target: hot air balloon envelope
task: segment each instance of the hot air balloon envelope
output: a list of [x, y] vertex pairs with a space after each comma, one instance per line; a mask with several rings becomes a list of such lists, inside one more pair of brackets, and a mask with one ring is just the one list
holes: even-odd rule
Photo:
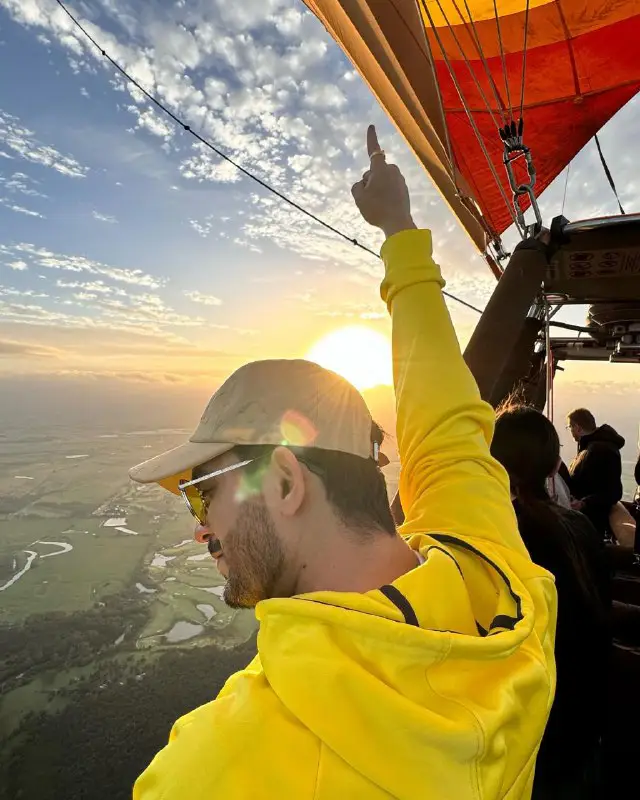
[[[423, 0], [305, 0], [307, 4], [343, 48], [424, 165], [453, 210], [481, 250], [488, 240], [504, 232], [514, 220], [512, 197], [503, 162], [504, 147], [497, 130], [506, 123], [524, 121], [523, 140], [531, 150], [537, 174], [535, 192], [539, 195], [593, 136], [640, 88], [640, 4], [633, 0]], [[518, 179], [526, 178], [526, 170], [520, 169]]]

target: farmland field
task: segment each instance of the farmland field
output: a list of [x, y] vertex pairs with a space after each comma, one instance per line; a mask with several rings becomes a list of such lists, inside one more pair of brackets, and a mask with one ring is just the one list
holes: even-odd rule
[[[155, 487], [139, 487], [128, 480], [127, 470], [132, 464], [183, 441], [188, 432], [174, 430], [95, 433], [64, 430], [35, 432], [5, 429], [0, 436], [0, 746], [0, 797], [12, 797], [23, 788], [34, 766], [24, 749], [45, 735], [46, 726], [64, 715], [78, 715], [77, 740], [90, 738], [83, 709], [100, 693], [120, 692], [144, 701], [144, 688], [153, 695], [160, 680], [168, 701], [145, 731], [147, 746], [132, 752], [129, 781], [143, 768], [155, 749], [163, 745], [174, 717], [211, 698], [229, 673], [250, 661], [255, 623], [253, 612], [230, 610], [221, 599], [222, 581], [206, 549], [192, 540], [193, 522], [181, 500]], [[205, 691], [182, 656], [198, 659], [198, 653], [211, 662], [212, 683]], [[108, 720], [96, 732], [97, 738], [115, 735]], [[50, 797], [61, 796], [62, 789], [53, 782]]]

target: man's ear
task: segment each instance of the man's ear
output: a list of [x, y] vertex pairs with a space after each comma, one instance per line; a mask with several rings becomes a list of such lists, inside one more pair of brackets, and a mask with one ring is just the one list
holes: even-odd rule
[[299, 510], [303, 503], [308, 490], [302, 465], [287, 447], [277, 447], [273, 452], [271, 458], [271, 466], [268, 484], [265, 488], [266, 498], [269, 506], [284, 516], [294, 516]]

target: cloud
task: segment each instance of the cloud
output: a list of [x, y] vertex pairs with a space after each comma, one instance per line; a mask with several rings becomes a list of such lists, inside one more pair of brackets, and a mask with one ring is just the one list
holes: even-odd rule
[[0, 358], [18, 356], [22, 358], [60, 358], [62, 353], [59, 349], [44, 345], [36, 344], [4, 339], [0, 339]]
[[194, 219], [190, 219], [189, 224], [201, 237], [206, 238], [212, 231], [215, 225], [213, 215], [211, 215], [200, 222], [200, 221]]
[[92, 212], [92, 216], [95, 220], [107, 223], [115, 224], [119, 221], [113, 216], [101, 213], [94, 210]]
[[64, 281], [60, 279], [56, 281], [56, 287], [70, 289], [75, 289], [96, 294], [105, 294], [112, 295], [127, 296], [127, 292], [123, 288], [109, 286], [102, 281], [91, 281], [87, 282], [73, 281]]
[[197, 329], [205, 325], [213, 327], [200, 317], [187, 316], [177, 313], [157, 296], [149, 295], [128, 295], [124, 300], [100, 296], [93, 292], [78, 291], [70, 299], [53, 298], [54, 308], [33, 302], [16, 302], [11, 297], [35, 299], [42, 296], [36, 293], [21, 293], [16, 289], [0, 293], [0, 321], [10, 323], [42, 327], [53, 326], [65, 329], [115, 331], [159, 337], [165, 331], [188, 328]]
[[183, 294], [194, 302], [209, 306], [218, 306], [222, 305], [222, 300], [212, 295], [207, 295], [195, 290], [191, 290], [189, 291], [184, 291]]
[[9, 209], [9, 210], [29, 216], [44, 219], [45, 217], [44, 215], [37, 211], [32, 210], [11, 202], [8, 198], [0, 197], [0, 205], [2, 205]]
[[327, 317], [348, 320], [358, 319], [371, 321], [388, 320], [389, 316], [384, 306], [380, 303], [361, 302], [352, 300], [348, 301], [339, 300], [333, 297], [329, 303], [325, 299], [321, 299], [322, 295], [315, 290], [290, 295], [289, 299], [295, 303], [304, 305], [308, 312], [320, 317]]
[[33, 265], [49, 269], [97, 275], [121, 283], [156, 289], [165, 284], [167, 280], [146, 273], [138, 269], [129, 269], [109, 266], [82, 256], [57, 254], [45, 248], [28, 243], [22, 243], [15, 245], [0, 245], [0, 255], [11, 256], [30, 261]]
[[309, 291], [290, 295], [289, 299], [290, 299], [297, 303], [310, 304], [314, 299], [316, 293], [314, 289]]
[[[34, 290], [0, 286], [0, 321], [5, 323], [72, 330], [120, 332], [132, 335], [169, 339], [178, 343], [182, 349], [188, 348], [202, 355], [193, 342], [176, 336], [175, 331], [186, 330], [193, 336], [202, 329], [209, 336], [212, 329], [233, 335], [252, 336], [256, 334], [255, 330], [213, 323], [198, 315], [178, 313], [161, 295], [149, 291], [135, 292], [101, 278], [93, 281], [57, 279], [53, 288], [61, 291], [50, 295]], [[203, 305], [212, 306], [222, 303], [216, 297], [193, 291], [191, 299]], [[89, 271], [114, 281], [121, 277], [120, 271], [110, 268], [99, 269], [94, 266]], [[49, 262], [52, 256], [46, 254], [36, 262], [41, 266], [52, 266]], [[71, 260], [72, 271], [81, 271], [87, 265]], [[16, 246], [23, 252], [32, 252], [34, 246]], [[0, 253], [11, 250], [7, 245], [0, 245]], [[41, 299], [47, 300], [44, 305], [34, 301]], [[75, 259], [80, 257], [64, 257]]]
[[0, 285], [0, 296], [6, 296], [40, 298], [45, 298], [49, 296], [49, 294], [37, 292], [32, 289], [17, 289]]
[[[192, 334], [205, 327], [245, 335], [255, 333], [246, 329], [210, 323], [201, 315], [180, 313], [156, 290], [164, 290], [168, 280], [151, 275], [138, 269], [116, 267], [79, 255], [58, 253], [31, 243], [0, 244], [0, 255], [11, 268], [23, 271], [29, 268], [43, 272], [58, 271], [59, 277], [52, 276], [50, 295], [32, 288], [0, 287], [0, 320], [7, 323], [37, 326], [52, 326], [60, 329], [118, 331], [149, 336], [165, 336], [179, 330], [189, 330]], [[204, 306], [218, 306], [222, 301], [212, 295], [194, 291], [184, 293], [190, 300]], [[185, 340], [180, 345], [194, 347]]]
[[151, 134], [166, 141], [172, 138], [176, 131], [176, 126], [163, 115], [150, 107], [143, 109], [134, 104], [127, 106], [127, 110], [137, 118], [135, 129], [145, 130]]
[[[353, 70], [315, 18], [296, 0], [252, 0], [170, 4], [159, 14], [153, 4], [143, 13], [119, 0], [101, 0], [101, 26], [83, 18], [82, 22], [108, 52], [185, 122], [267, 183], [346, 235], [378, 251], [380, 236], [361, 220], [348, 191], [367, 164], [363, 141], [363, 120], [377, 123], [386, 150], [407, 176], [418, 223], [433, 229], [436, 257], [442, 265], [450, 291], [481, 307], [496, 284], [419, 166]], [[312, 314], [376, 319], [382, 312], [365, 292], [377, 286], [383, 270], [379, 261], [255, 185], [187, 134], [177, 135], [172, 123], [113, 72], [49, 0], [0, 0], [13, 19], [55, 42], [74, 60], [74, 69], [100, 71], [119, 90], [119, 107], [130, 116], [135, 133], [130, 146], [156, 155], [162, 163], [162, 177], [195, 193], [209, 187], [217, 202], [229, 204], [235, 230], [219, 230], [219, 215], [212, 213], [197, 219], [192, 207], [188, 212], [189, 224], [201, 237], [219, 236], [255, 252], [274, 244], [303, 265], [306, 272], [319, 264], [347, 287], [350, 303], [320, 292]], [[89, 286], [89, 279], [76, 287], [75, 297], [65, 292], [61, 303], [92, 303], [86, 314], [102, 323], [141, 325], [148, 332], [162, 330], [164, 324], [189, 331], [194, 322], [177, 313], [166, 300], [130, 300]], [[594, 147], [588, 146], [572, 166], [566, 204], [573, 218], [612, 211], [613, 199], [601, 174]], [[164, 289], [163, 280], [140, 272], [129, 280], [108, 265], [73, 256], [30, 255], [29, 264], [84, 273], [107, 284], [138, 285], [150, 291]], [[602, 132], [602, 141], [615, 177], [633, 174], [634, 140], [640, 103], [633, 104]], [[555, 216], [562, 205], [563, 183], [557, 181], [541, 200], [545, 218]], [[631, 207], [640, 200], [640, 182], [617, 179], [623, 201]], [[249, 274], [248, 283], [288, 280], [290, 276]], [[0, 155], [19, 158], [24, 147], [15, 149], [0, 138]], [[466, 326], [475, 320], [474, 314], [449, 303]], [[111, 143], [98, 141], [97, 148], [114, 152]], [[28, 258], [15, 249], [11, 258]], [[308, 291], [308, 283], [299, 287], [302, 294]]]
[[22, 172], [15, 172], [10, 176], [0, 175], [0, 186], [9, 192], [22, 194], [28, 196], [46, 199], [47, 195], [35, 188], [40, 182]]
[[[217, 1], [174, 10], [173, 19], [150, 18], [144, 26], [137, 26], [134, 37], [126, 31], [115, 35], [87, 21], [90, 31], [138, 80], [191, 126], [260, 177], [291, 193], [298, 202], [324, 207], [332, 186], [323, 181], [327, 155], [334, 157], [344, 151], [345, 129], [353, 136], [354, 120], [359, 114], [364, 96], [369, 107], [371, 102], [358, 83], [339, 81], [345, 71], [340, 58], [328, 58], [331, 48], [327, 34], [310, 14], [291, 6], [290, 0], [263, 0], [242, 4], [242, 10], [230, 11], [228, 2]], [[29, 12], [16, 0], [1, 0], [13, 17], [24, 24], [40, 26], [67, 48], [85, 47], [75, 30], [43, 0], [31, 0]], [[200, 142], [191, 142], [189, 155], [181, 156], [179, 168], [184, 179], [225, 184], [239, 182], [241, 175], [230, 163], [221, 160]], [[136, 118], [136, 128], [168, 140], [183, 153], [185, 137], [170, 136], [171, 124], [132, 88], [115, 77], [116, 84], [126, 90], [135, 102], [125, 107]], [[257, 223], [264, 209], [249, 203], [248, 221]], [[316, 161], [315, 175], [301, 174], [303, 158]], [[333, 125], [334, 113], [345, 111], [342, 127]], [[204, 236], [208, 231], [207, 223], [192, 224]], [[343, 167], [334, 176], [332, 184], [344, 177]], [[296, 173], [302, 186], [291, 186], [291, 179]], [[99, 56], [87, 47], [86, 55], [100, 60]], [[324, 258], [325, 248], [315, 256]], [[336, 207], [334, 217], [342, 216]]]
[[[120, 316], [124, 307], [126, 310], [126, 315], [131, 321], [143, 324], [156, 324], [159, 328], [167, 326], [190, 327], [199, 327], [207, 322], [201, 317], [186, 316], [177, 313], [158, 296], [149, 293], [127, 296], [129, 304], [128, 308], [120, 301], [103, 301], [103, 305], [108, 308], [113, 307], [116, 316]], [[108, 311], [103, 312], [108, 315]]]
[[[221, 0], [178, 8], [161, 19], [151, 14], [145, 25], [129, 26], [116, 34], [88, 22], [90, 33], [148, 89], [193, 128], [257, 176], [351, 237], [375, 245], [377, 235], [361, 220], [347, 189], [366, 164], [360, 122], [362, 118], [388, 125], [358, 81], [342, 79], [354, 75], [314, 17], [288, 0], [253, 0], [234, 12]], [[136, 130], [164, 139], [163, 147], [176, 156], [183, 180], [222, 185], [242, 183], [233, 218], [242, 228], [234, 243], [258, 252], [267, 241], [308, 260], [340, 264], [377, 280], [380, 266], [369, 256], [262, 190], [254, 193], [237, 169], [188, 136], [171, 136], [172, 126], [137, 90], [113, 76], [114, 83], [134, 100], [123, 107], [134, 116]], [[0, 0], [18, 22], [43, 28], [66, 48], [86, 47], [75, 31], [50, 9], [45, 0], [30, 0], [31, 10], [28, 15], [17, 0]], [[190, 218], [189, 224], [202, 237], [210, 236], [217, 227], [214, 214], [201, 219]], [[421, 187], [425, 185], [424, 177], [401, 144], [404, 161], [412, 166]], [[104, 64], [102, 59], [87, 46], [88, 63]], [[417, 194], [417, 199], [437, 196], [430, 186]], [[116, 3], [109, 6], [115, 16]]]
[[[186, 384], [192, 381], [191, 376], [178, 373], [156, 372], [144, 372], [137, 370], [105, 370], [101, 371], [85, 369], [61, 369], [54, 372], [48, 371], [30, 371], [29, 378], [37, 377], [44, 378], [48, 381], [59, 379], [75, 379], [97, 381], [108, 383], [115, 381], [125, 381], [134, 383], [147, 384], [165, 383], [170, 384]], [[7, 374], [17, 376], [25, 374], [18, 372], [2, 372], [4, 378]], [[3, 354], [0, 349], [0, 356]]]
[[321, 110], [340, 109], [346, 105], [347, 99], [343, 93], [336, 85], [320, 84], [320, 85], [306, 81], [301, 86], [304, 92], [304, 103], [312, 108]]
[[217, 238], [224, 239], [229, 237], [229, 232], [222, 227], [231, 220], [231, 217], [218, 214], [210, 214], [200, 220], [190, 219], [189, 224], [201, 237], [206, 238], [214, 231]]
[[220, 183], [234, 183], [240, 180], [241, 175], [237, 168], [228, 162], [212, 154], [208, 148], [200, 143], [196, 143], [192, 149], [196, 151], [195, 155], [183, 161], [179, 168], [182, 175], [185, 179], [193, 179], [200, 182], [209, 181]]
[[83, 166], [71, 156], [63, 154], [51, 145], [44, 145], [35, 138], [35, 133], [21, 125], [19, 118], [0, 110], [0, 142], [13, 153], [30, 162], [51, 168], [64, 175], [79, 178], [86, 177], [89, 168]]

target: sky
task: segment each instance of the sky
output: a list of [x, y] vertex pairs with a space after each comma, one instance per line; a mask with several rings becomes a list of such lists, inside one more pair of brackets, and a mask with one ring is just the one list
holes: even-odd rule
[[[389, 323], [379, 297], [380, 262], [295, 211], [237, 172], [160, 114], [92, 49], [52, 0], [0, 0], [0, 355], [0, 390], [16, 412], [53, 398], [80, 411], [82, 396], [145, 398], [162, 395], [165, 403], [192, 420], [191, 397], [200, 402], [237, 366], [254, 358], [304, 356], [321, 337], [343, 326], [358, 324], [388, 335]], [[377, 124], [382, 145], [407, 176], [417, 223], [433, 230], [435, 253], [452, 293], [483, 307], [495, 280], [406, 146], [344, 55], [299, 0], [181, 0], [175, 1], [75, 0], [70, 7], [111, 55], [193, 127], [252, 172], [341, 230], [377, 251], [382, 237], [358, 218], [349, 188], [367, 166], [363, 134], [369, 122]], [[630, 433], [637, 423], [629, 408], [640, 374], [629, 365], [569, 365], [558, 378], [557, 397], [560, 408], [592, 395], [604, 415], [623, 413]], [[640, 103], [634, 101], [606, 126], [600, 138], [625, 208], [639, 208], [640, 181], [632, 158], [640, 120]], [[573, 220], [617, 211], [592, 143], [573, 161], [566, 185], [563, 213]], [[542, 216], [547, 220], [559, 213], [565, 193], [565, 173], [541, 197]], [[449, 305], [461, 342], [467, 341], [477, 318], [471, 310]], [[581, 323], [585, 309], [573, 309], [565, 319]]]

